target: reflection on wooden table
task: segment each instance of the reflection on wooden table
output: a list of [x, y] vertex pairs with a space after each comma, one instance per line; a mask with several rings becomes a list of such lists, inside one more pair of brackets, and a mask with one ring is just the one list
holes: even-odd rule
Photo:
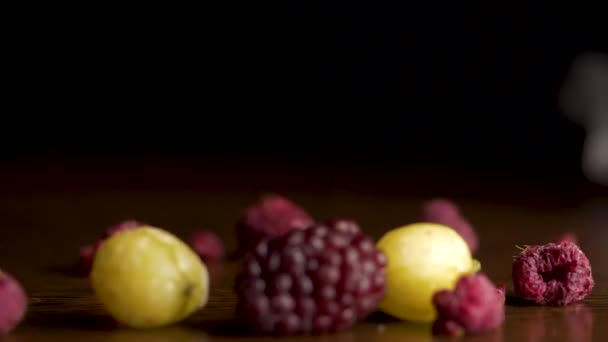
[[[248, 340], [276, 340], [272, 338], [250, 336], [235, 323], [233, 314], [236, 298], [231, 291], [238, 262], [229, 262], [223, 265], [212, 265], [213, 287], [208, 306], [180, 324], [165, 328], [141, 331], [118, 327], [103, 311], [91, 293], [87, 280], [65, 274], [61, 268], [77, 259], [78, 247], [94, 239], [103, 228], [123, 219], [134, 218], [166, 228], [185, 238], [198, 228], [213, 229], [223, 238], [229, 250], [236, 246], [233, 235], [234, 222], [240, 211], [257, 196], [259, 192], [230, 189], [192, 190], [149, 190], [100, 189], [61, 191], [55, 189], [43, 191], [11, 192], [0, 195], [0, 213], [3, 237], [0, 241], [0, 260], [3, 268], [18, 277], [30, 295], [31, 301], [26, 320], [6, 340], [11, 341], [131, 341], [135, 340], [156, 341], [164, 340], [179, 341]], [[508, 305], [506, 322], [500, 329], [476, 339], [490, 341], [537, 341], [541, 339], [583, 341], [608, 340], [608, 262], [608, 250], [604, 247], [608, 237], [608, 198], [602, 194], [580, 198], [573, 202], [559, 194], [527, 192], [523, 202], [506, 193], [501, 202], [499, 193], [494, 192], [484, 201], [483, 191], [496, 191], [486, 187], [473, 196], [464, 195], [454, 198], [477, 228], [481, 239], [480, 258], [484, 271], [497, 283], [510, 283], [510, 265], [517, 245], [544, 243], [565, 232], [576, 232], [582, 248], [591, 260], [597, 285], [584, 303], [565, 307], [547, 307]], [[376, 238], [390, 229], [413, 221], [423, 197], [418, 194], [359, 192], [336, 189], [328, 191], [297, 189], [284, 193], [307, 208], [318, 218], [340, 215], [356, 218], [365, 231]], [[312, 337], [296, 337], [302, 341], [431, 341], [430, 326], [397, 321], [378, 312], [348, 332]]]

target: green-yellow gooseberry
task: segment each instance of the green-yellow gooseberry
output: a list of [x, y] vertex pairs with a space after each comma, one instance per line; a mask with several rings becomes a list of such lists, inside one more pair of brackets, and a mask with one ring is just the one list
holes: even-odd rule
[[435, 292], [442, 289], [452, 289], [457, 281], [462, 275], [478, 271], [480, 267], [479, 262], [473, 258], [467, 245], [460, 235], [450, 228], [442, 225], [431, 223], [415, 223], [389, 231], [378, 241], [377, 248], [384, 252], [388, 260], [386, 278], [386, 295], [380, 305], [381, 310], [400, 319], [422, 322], [429, 322], [435, 319], [436, 313], [432, 303], [432, 297]]
[[144, 226], [135, 229], [117, 233], [103, 243], [95, 257], [90, 277], [93, 289], [97, 297], [110, 314], [119, 322], [127, 326], [137, 328], [150, 328], [164, 326], [182, 320], [207, 303], [209, 290], [209, 276], [205, 265], [190, 247], [171, 233], [155, 227]]

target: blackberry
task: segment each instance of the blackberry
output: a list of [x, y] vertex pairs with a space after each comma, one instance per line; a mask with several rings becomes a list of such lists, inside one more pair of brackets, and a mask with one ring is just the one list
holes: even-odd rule
[[472, 225], [471, 224], [462, 213], [459, 207], [454, 203], [445, 199], [434, 199], [424, 203], [422, 207], [420, 218], [421, 221], [441, 224], [450, 227], [460, 234], [462, 238], [466, 241], [473, 255], [477, 252], [479, 245], [479, 239]]
[[281, 237], [273, 239], [265, 239], [259, 242], [245, 260], [244, 267], [238, 278], [236, 291], [238, 295], [237, 316], [252, 330], [259, 333], [269, 333], [284, 335], [333, 332], [348, 329], [358, 320], [362, 319], [373, 311], [384, 296], [386, 259], [384, 254], [376, 249], [371, 239], [361, 233], [358, 226], [352, 220], [335, 220], [327, 224], [317, 224], [306, 230], [294, 230]]
[[537, 246], [528, 246], [517, 256], [513, 264], [512, 275], [515, 292], [518, 296], [541, 305], [566, 305], [583, 300], [592, 290], [594, 283], [591, 266], [589, 260], [577, 245], [570, 241], [564, 241], [557, 244], [553, 243]]
[[446, 290], [438, 291], [433, 297], [433, 303], [437, 311], [437, 318], [433, 326], [433, 333], [437, 335], [461, 335], [465, 333], [471, 335], [484, 333], [494, 329], [501, 325], [505, 318], [504, 313], [505, 291], [504, 286], [496, 287], [484, 274], [478, 273], [460, 278], [453, 291]]
[[257, 242], [266, 237], [276, 237], [285, 234], [294, 229], [305, 229], [314, 224], [314, 221], [308, 213], [302, 208], [285, 198], [277, 195], [268, 195], [261, 198], [255, 203], [246, 209], [242, 216], [238, 221], [236, 225], [236, 233], [239, 245], [236, 255], [241, 256], [245, 254], [255, 246]]

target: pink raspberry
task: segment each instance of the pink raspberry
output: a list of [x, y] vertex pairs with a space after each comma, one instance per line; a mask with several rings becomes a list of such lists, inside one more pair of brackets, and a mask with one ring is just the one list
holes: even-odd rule
[[573, 233], [564, 233], [558, 238], [557, 243], [566, 242], [571, 242], [578, 245], [578, 240], [575, 234]]
[[449, 200], [441, 199], [433, 199], [423, 204], [421, 216], [421, 221], [436, 223], [450, 227], [460, 234], [467, 243], [470, 249], [473, 254], [477, 252], [479, 245], [479, 241], [476, 232], [470, 223], [462, 214], [458, 206]]
[[108, 228], [104, 233], [95, 243], [84, 246], [80, 249], [80, 252], [78, 266], [79, 272], [83, 275], [88, 275], [92, 267], [93, 261], [97, 251], [101, 246], [105, 240], [117, 233], [127, 230], [133, 229], [143, 225], [143, 224], [135, 220], [126, 220]]
[[10, 275], [1, 271], [0, 272], [0, 337], [11, 332], [21, 321], [26, 313], [28, 302], [27, 296], [24, 290], [17, 280]]
[[541, 305], [566, 305], [583, 300], [592, 291], [594, 284], [590, 262], [577, 245], [568, 241], [557, 243], [550, 243], [539, 246], [530, 246], [522, 251], [513, 263], [512, 274], [515, 292], [518, 296]]
[[100, 246], [103, 240], [100, 240], [95, 243], [81, 247], [80, 252], [78, 266], [78, 272], [82, 275], [87, 275], [92, 267], [93, 261], [97, 250]]
[[102, 239], [106, 239], [112, 236], [117, 233], [127, 230], [133, 229], [142, 226], [143, 224], [138, 221], [134, 220], [125, 220], [107, 229], [107, 230], [103, 236]]
[[251, 206], [246, 209], [243, 215], [237, 223], [236, 228], [236, 232], [239, 243], [239, 250], [237, 254], [242, 255], [250, 250], [261, 240], [266, 237], [276, 237], [281, 236], [293, 230], [303, 230], [313, 225], [314, 221], [310, 215], [302, 208], [285, 198], [277, 195], [269, 195], [263, 197]]
[[221, 239], [217, 235], [210, 231], [202, 230], [197, 232], [192, 236], [191, 241], [191, 245], [195, 252], [202, 258], [206, 260], [219, 260], [223, 259], [224, 255], [224, 247]]
[[504, 284], [500, 284], [496, 286], [496, 290], [499, 295], [503, 298], [503, 305], [506, 298], [506, 287]]
[[422, 215], [423, 217], [432, 219], [436, 217], [449, 217], [453, 218], [462, 216], [460, 208], [454, 203], [446, 199], [439, 198], [435, 198], [424, 203], [422, 207]]
[[501, 325], [504, 320], [504, 306], [505, 298], [503, 288], [497, 288], [482, 272], [473, 275], [465, 276], [459, 279], [453, 291], [446, 290], [438, 291], [433, 298], [433, 303], [437, 311], [437, 318], [433, 326], [433, 333], [437, 335], [445, 334], [454, 336], [455, 335], [468, 334], [472, 335], [485, 333], [494, 329]]

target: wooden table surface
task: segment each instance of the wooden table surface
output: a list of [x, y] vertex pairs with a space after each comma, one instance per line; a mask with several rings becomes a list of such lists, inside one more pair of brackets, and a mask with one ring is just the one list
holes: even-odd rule
[[[230, 289], [239, 263], [233, 262], [211, 266], [213, 279], [210, 301], [207, 307], [180, 324], [165, 328], [143, 331], [117, 327], [95, 300], [86, 278], [76, 277], [64, 271], [77, 257], [79, 246], [92, 241], [106, 227], [123, 219], [134, 218], [168, 229], [185, 239], [198, 228], [212, 229], [220, 234], [229, 249], [234, 248], [233, 225], [242, 209], [264, 191], [278, 191], [304, 206], [316, 217], [321, 218], [337, 215], [355, 217], [370, 235], [377, 238], [390, 229], [413, 221], [421, 201], [435, 195], [446, 195], [456, 200], [477, 228], [481, 239], [481, 249], [478, 255], [484, 270], [495, 282], [510, 284], [511, 257], [518, 251], [515, 246], [547, 242], [564, 232], [575, 232], [592, 263], [596, 284], [594, 291], [583, 303], [566, 307], [537, 307], [511, 303], [506, 307], [507, 319], [501, 329], [474, 339], [493, 341], [527, 341], [556, 340], [577, 341], [608, 341], [608, 192], [602, 189], [587, 192], [575, 187], [566, 188], [478, 184], [469, 191], [460, 191], [466, 187], [434, 187], [428, 193], [407, 185], [421, 182], [413, 181], [386, 185], [386, 179], [366, 178], [367, 186], [352, 177], [340, 184], [338, 176], [314, 188], [303, 182], [279, 182], [289, 177], [261, 177], [255, 185], [245, 187], [242, 179], [201, 172], [207, 179], [202, 182], [193, 181], [197, 172], [189, 171], [186, 178], [168, 185], [159, 180], [169, 177], [179, 178], [179, 172], [150, 175], [142, 171], [148, 181], [141, 183], [135, 171], [127, 177], [112, 178], [103, 173], [70, 168], [61, 173], [51, 167], [40, 173], [30, 169], [5, 169], [1, 175], [0, 212], [2, 237], [0, 241], [0, 267], [16, 276], [27, 290], [31, 301], [26, 319], [11, 335], [0, 340], [15, 341], [163, 341], [267, 340], [249, 336], [232, 321], [235, 298]], [[375, 314], [348, 332], [318, 337], [300, 337], [291, 339], [306, 341], [432, 341], [429, 326], [396, 321], [380, 314]], [[194, 186], [187, 186], [189, 178]]]

